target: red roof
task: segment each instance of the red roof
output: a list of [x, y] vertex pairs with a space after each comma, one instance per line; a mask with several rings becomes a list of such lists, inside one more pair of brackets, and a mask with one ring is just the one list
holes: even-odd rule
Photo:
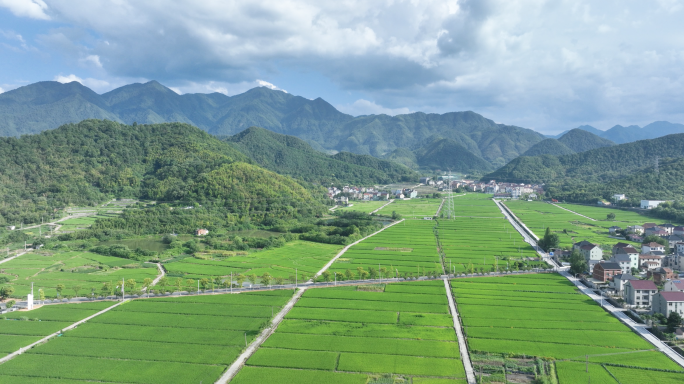
[[651, 248], [658, 247], [664, 247], [664, 246], [658, 243], [655, 242], [651, 242], [647, 244], [643, 244], [643, 246], [647, 246]]
[[657, 290], [657, 287], [653, 281], [649, 280], [631, 280], [627, 282], [635, 289], [644, 290]]
[[620, 249], [616, 252], [619, 254], [621, 253], [626, 254], [635, 254], [639, 252], [633, 247], [631, 246], [627, 246], [629, 247], [625, 247], [619, 248]]
[[684, 302], [684, 292], [674, 291], [662, 291], [664, 292], [660, 292], [661, 296], [668, 302]]

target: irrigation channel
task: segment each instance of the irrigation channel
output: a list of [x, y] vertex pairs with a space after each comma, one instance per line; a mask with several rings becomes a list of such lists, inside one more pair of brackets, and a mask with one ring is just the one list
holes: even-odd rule
[[606, 311], [610, 313], [644, 339], [650, 343], [680, 366], [684, 368], [684, 358], [670, 347], [663, 342], [649, 331], [644, 324], [639, 324], [630, 318], [617, 308], [613, 306], [592, 290], [581, 283], [581, 281], [573, 276], [568, 271], [569, 267], [560, 267], [542, 250], [537, 246], [536, 241], [539, 238], [523, 224], [504, 204], [497, 200], [494, 200], [506, 217], [511, 223], [535, 249], [550, 265], [554, 265], [560, 275], [562, 275], [575, 285], [581, 292], [595, 301]]

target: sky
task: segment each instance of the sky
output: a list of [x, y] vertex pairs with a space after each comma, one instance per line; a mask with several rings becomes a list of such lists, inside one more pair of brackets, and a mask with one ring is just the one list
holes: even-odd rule
[[551, 134], [586, 124], [605, 130], [615, 125], [642, 125], [661, 120], [684, 124], [684, 0], [457, 0], [453, 1], [413, 0], [344, 0], [340, 1], [300, 0], [173, 0], [0, 0], [0, 93], [41, 80], [78, 81], [100, 94], [129, 83], [156, 80], [179, 93], [219, 92], [234, 96], [256, 86], [266, 86], [312, 99], [321, 97], [342, 111], [353, 115], [385, 113], [392, 115], [415, 112], [439, 113], [472, 110], [499, 123], [516, 125]]

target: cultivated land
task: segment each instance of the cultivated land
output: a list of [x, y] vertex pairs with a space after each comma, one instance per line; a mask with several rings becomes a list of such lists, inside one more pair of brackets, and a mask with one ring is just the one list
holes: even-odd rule
[[[628, 226], [637, 224], [641, 225], [645, 222], [661, 222], [662, 220], [643, 215], [632, 211], [628, 211], [605, 207], [592, 206], [573, 204], [557, 203], [557, 205], [570, 210], [594, 219], [598, 221], [603, 221], [610, 224], [609, 226], [615, 225], [624, 228]], [[607, 220], [607, 215], [611, 213], [615, 214], [615, 220]]]
[[416, 218], [431, 217], [435, 215], [443, 199], [421, 198], [420, 199], [400, 200], [396, 200], [391, 204], [380, 210], [377, 214], [390, 215], [393, 211], [405, 218]]
[[353, 246], [331, 265], [330, 271], [344, 274], [348, 270], [359, 278], [357, 268], [362, 268], [367, 271], [371, 268], [387, 268], [387, 276], [401, 275], [414, 276], [422, 275], [428, 272], [437, 272], [442, 273], [442, 269], [437, 251], [434, 233], [435, 222], [426, 220], [407, 220], [394, 226]]
[[[340, 207], [336, 208], [336, 211], [342, 211], [340, 212], [350, 211], [354, 211], [366, 213], [370, 213], [375, 210], [381, 207], [389, 202], [387, 199], [383, 201], [353, 201], [353, 206], [347, 207]], [[392, 205], [393, 203], [388, 206], [388, 210]]]
[[[657, 369], [684, 371], [662, 353], [653, 351], [653, 346], [635, 334], [591, 300], [578, 292], [571, 283], [559, 275], [516, 276], [451, 280], [453, 290], [466, 332], [471, 353], [504, 355], [521, 358], [538, 357], [563, 361], [558, 364], [558, 376], [561, 384], [587, 382], [586, 372], [583, 377], [573, 364], [565, 364], [565, 361], [584, 361], [587, 357], [594, 370], [601, 372], [601, 364], [610, 366], [610, 370], [617, 365], [628, 366], [640, 370]], [[659, 375], [660, 371], [646, 371], [651, 375]]]
[[[11, 360], [0, 367], [0, 383], [35, 382], [63, 382], [60, 380], [142, 383], [213, 383], [243, 349], [246, 341], [250, 342], [292, 295], [292, 291], [282, 290], [226, 295], [162, 298], [132, 301], [107, 312], [72, 330]], [[73, 307], [94, 304], [78, 304]]]
[[[112, 302], [95, 302], [89, 303], [42, 306], [32, 311], [17, 311], [0, 316], [0, 357], [18, 350], [29, 345], [78, 321], [88, 317], [112, 305]], [[0, 375], [3, 373], [4, 365], [0, 369]]]
[[378, 285], [360, 290], [355, 287], [342, 287], [323, 289], [309, 289], [299, 301], [276, 331], [249, 360], [233, 382], [238, 384], [257, 383], [366, 383], [370, 379], [384, 375], [396, 375], [417, 383], [440, 382], [433, 379], [448, 379], [452, 382], [459, 382], [466, 378], [448, 308], [446, 294], [442, 280]]
[[260, 251], [252, 252], [246, 255], [223, 256], [221, 251], [209, 255], [214, 257], [207, 260], [190, 257], [174, 262], [163, 264], [171, 276], [183, 276], [183, 278], [196, 279], [219, 277], [229, 277], [232, 273], [234, 277], [238, 274], [254, 274], [260, 276], [267, 272], [273, 276], [289, 279], [291, 275], [294, 284], [295, 268], [299, 274], [301, 283], [301, 274], [305, 273], [310, 277], [318, 271], [343, 248], [339, 245], [324, 244], [305, 241], [294, 241], [285, 244], [283, 247]]
[[3, 276], [7, 276], [10, 280], [9, 284], [15, 287], [15, 296], [26, 296], [31, 291], [31, 283], [34, 282], [34, 294], [38, 299], [38, 290], [42, 288], [47, 298], [55, 298], [58, 294], [56, 288], [59, 283], [65, 286], [61, 296], [77, 296], [76, 288], [78, 288], [78, 296], [90, 296], [93, 289], [95, 297], [100, 296], [103, 283], [110, 282], [114, 284], [124, 279], [134, 279], [140, 286], [145, 278], [154, 279], [158, 274], [156, 266], [151, 264], [145, 265], [134, 260], [99, 255], [94, 253], [83, 251], [58, 252], [50, 251], [36, 251], [22, 256], [2, 264]]
[[[592, 221], [586, 218], [547, 203], [539, 202], [515, 201], [507, 201], [503, 203], [532, 231], [540, 238], [544, 236], [544, 232], [547, 226], [559, 236], [561, 246], [572, 246], [574, 237], [575, 243], [584, 240], [598, 244], [611, 244], [617, 241], [608, 237], [609, 233], [608, 228], [615, 225], [626, 227], [630, 225], [641, 225], [650, 219], [641, 215], [641, 221], [620, 222], [606, 221]], [[621, 240], [630, 244], [637, 245], [637, 243]]]

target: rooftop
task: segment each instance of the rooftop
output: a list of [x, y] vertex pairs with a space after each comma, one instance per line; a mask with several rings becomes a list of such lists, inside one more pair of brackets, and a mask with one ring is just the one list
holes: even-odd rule
[[621, 268], [619, 264], [614, 262], [603, 262], [605, 263], [600, 263], [595, 266], [595, 268], [599, 266], [604, 270], [621, 270]]
[[630, 284], [634, 289], [643, 290], [657, 290], [657, 287], [653, 281], [649, 280], [631, 280], [627, 283]]
[[658, 243], [654, 242], [649, 242], [651, 243], [643, 244], [643, 246], [647, 246], [651, 248], [660, 247], [664, 247], [664, 246]]
[[668, 302], [684, 302], [684, 292], [674, 291], [662, 291], [664, 292], [660, 292], [660, 295]]

